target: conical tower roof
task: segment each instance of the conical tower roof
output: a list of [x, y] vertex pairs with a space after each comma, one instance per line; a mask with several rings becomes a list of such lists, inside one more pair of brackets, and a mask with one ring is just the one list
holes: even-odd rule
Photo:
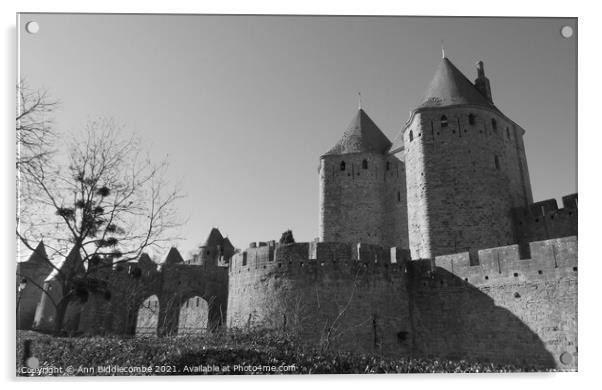
[[224, 249], [233, 250], [234, 248], [234, 247], [228, 237], [225, 237], [223, 241], [222, 246]]
[[205, 241], [201, 246], [202, 247], [208, 247], [208, 246], [212, 247], [216, 246], [221, 245], [224, 238], [221, 233], [217, 228], [212, 228], [206, 240]]
[[181, 255], [178, 250], [174, 247], [172, 247], [169, 252], [165, 259], [164, 264], [170, 264], [183, 263], [184, 261]]
[[454, 65], [448, 58], [443, 57], [417, 109], [431, 107], [440, 107], [452, 105], [461, 105], [465, 104], [481, 106], [497, 110], [493, 104], [484, 96], [478, 90], [471, 81], [466, 78]]
[[50, 281], [57, 278], [61, 277], [62, 275], [68, 277], [78, 273], [85, 272], [85, 268], [83, 262], [80, 252], [78, 248], [74, 246], [69, 253], [61, 263], [56, 267], [53, 270], [46, 279], [46, 282]]
[[42, 264], [48, 266], [49, 266], [48, 261], [48, 256], [43, 241], [40, 241], [39, 243], [28, 259], [27, 262], [32, 263]]
[[391, 144], [389, 140], [367, 114], [364, 110], [360, 108], [351, 122], [343, 136], [335, 146], [328, 151], [325, 155], [332, 155], [352, 153], [363, 152], [384, 153], [390, 148]]

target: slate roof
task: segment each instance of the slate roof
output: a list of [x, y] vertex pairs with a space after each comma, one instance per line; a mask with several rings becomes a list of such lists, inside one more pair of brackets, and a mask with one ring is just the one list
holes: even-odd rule
[[212, 247], [220, 245], [222, 245], [224, 238], [221, 233], [217, 228], [212, 228], [206, 240], [201, 246], [202, 247], [208, 247], [206, 246]]
[[419, 104], [418, 108], [433, 107], [439, 107], [451, 105], [466, 104], [481, 106], [497, 110], [493, 104], [484, 96], [478, 90], [471, 81], [458, 70], [450, 60], [444, 57], [441, 61], [424, 95]]
[[40, 264], [42, 265], [49, 266], [48, 262], [49, 262], [47, 253], [43, 241], [40, 241], [39, 243], [28, 259], [27, 262]]
[[222, 246], [224, 249], [225, 250], [233, 250], [234, 248], [234, 247], [228, 237], [225, 237], [223, 241]]
[[360, 108], [346, 130], [343, 136], [335, 146], [328, 151], [325, 155], [331, 155], [352, 153], [361, 152], [384, 153], [389, 149], [392, 144], [389, 140], [367, 114], [364, 110]]
[[76, 274], [85, 271], [81, 255], [79, 250], [74, 246], [66, 257], [59, 265], [55, 267], [45, 280], [45, 282], [51, 281], [60, 277], [59, 270], [62, 274], [67, 276]]
[[174, 247], [172, 247], [169, 252], [164, 261], [164, 264], [170, 264], [183, 263], [184, 261], [178, 250]]

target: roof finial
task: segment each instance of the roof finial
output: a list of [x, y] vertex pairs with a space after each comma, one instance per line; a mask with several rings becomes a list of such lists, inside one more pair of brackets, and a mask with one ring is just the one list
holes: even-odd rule
[[361, 92], [358, 92], [358, 110], [362, 110], [362, 103], [361, 96]]
[[444, 41], [442, 39], [441, 41], [441, 48], [442, 58], [446, 58], [445, 53], [444, 45]]

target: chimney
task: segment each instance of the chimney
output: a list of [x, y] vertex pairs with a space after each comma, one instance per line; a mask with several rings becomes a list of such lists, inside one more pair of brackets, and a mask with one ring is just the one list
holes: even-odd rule
[[483, 61], [479, 61], [476, 63], [477, 71], [477, 77], [474, 84], [478, 91], [492, 103], [492, 95], [491, 90], [490, 83], [489, 79], [485, 75], [484, 66]]

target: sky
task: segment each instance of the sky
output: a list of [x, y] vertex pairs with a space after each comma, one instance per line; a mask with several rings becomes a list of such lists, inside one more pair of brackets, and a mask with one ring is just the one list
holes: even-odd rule
[[[76, 133], [90, 118], [111, 117], [142, 137], [154, 157], [170, 159], [170, 177], [180, 182], [185, 196], [177, 205], [187, 224], [180, 230], [184, 239], [173, 243], [186, 257], [204, 241], [212, 227], [217, 227], [239, 248], [246, 248], [249, 242], [278, 240], [283, 231], [291, 229], [297, 241], [309, 241], [318, 236], [318, 158], [338, 141], [357, 110], [357, 93], [361, 92], [363, 108], [392, 141], [419, 102], [441, 58], [442, 39], [446, 55], [471, 81], [476, 77], [475, 62], [483, 59], [496, 107], [526, 130], [524, 140], [535, 201], [560, 197], [577, 191], [577, 97], [577, 36], [566, 39], [559, 32], [566, 24], [577, 30], [576, 19], [287, 16], [150, 15], [24, 14], [20, 20], [20, 75], [34, 88], [47, 90], [62, 103], [54, 115], [57, 130]], [[24, 33], [24, 24], [36, 20], [40, 28], [36, 34]]]

